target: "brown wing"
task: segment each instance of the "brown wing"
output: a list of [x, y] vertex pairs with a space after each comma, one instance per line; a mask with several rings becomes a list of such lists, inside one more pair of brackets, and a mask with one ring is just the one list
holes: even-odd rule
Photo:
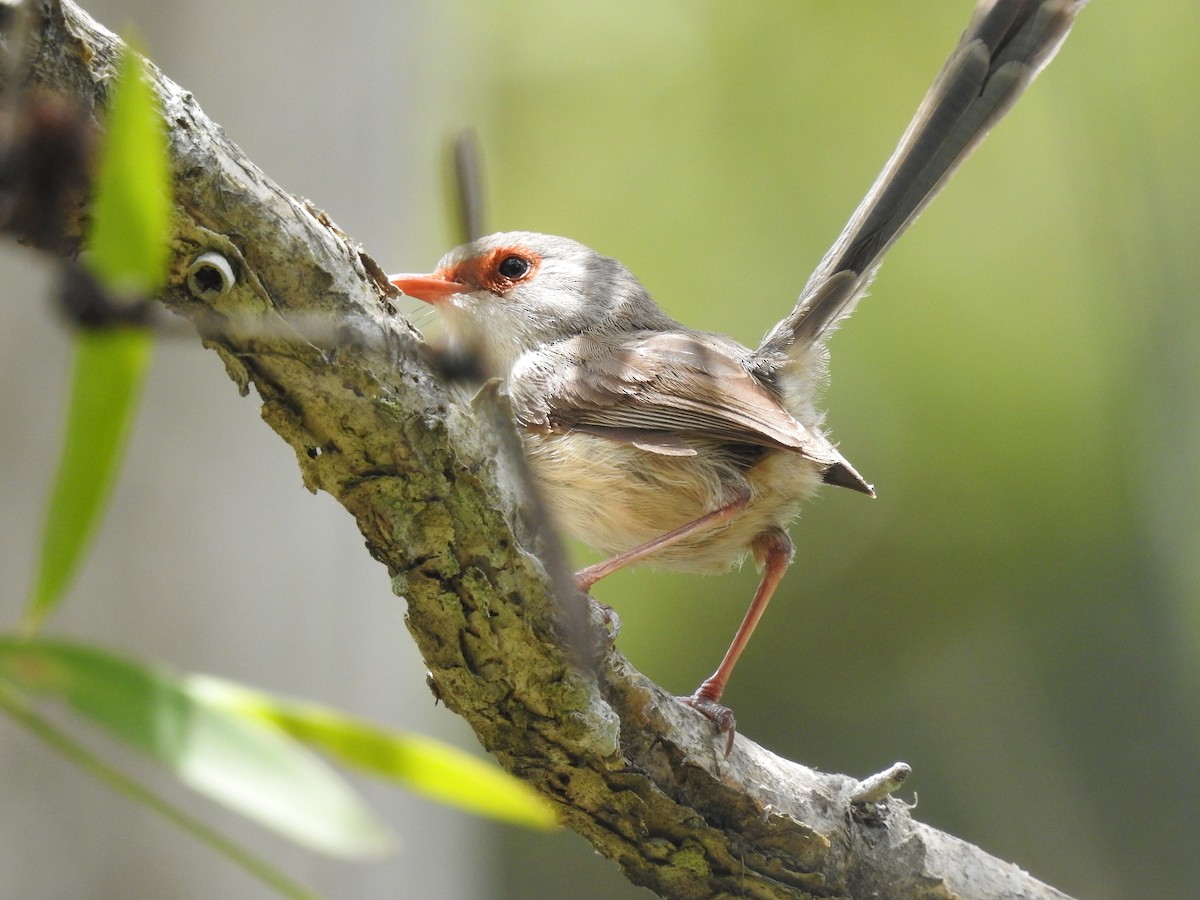
[[871, 493], [871, 489], [823, 436], [804, 427], [782, 406], [779, 396], [765, 383], [748, 372], [740, 360], [750, 352], [719, 336], [679, 331], [627, 333], [611, 338], [584, 336], [562, 344], [544, 359], [514, 368], [510, 388], [521, 424], [555, 431], [584, 430], [667, 455], [694, 455], [693, 441], [706, 440], [790, 450], [818, 464], [827, 474], [827, 480]]

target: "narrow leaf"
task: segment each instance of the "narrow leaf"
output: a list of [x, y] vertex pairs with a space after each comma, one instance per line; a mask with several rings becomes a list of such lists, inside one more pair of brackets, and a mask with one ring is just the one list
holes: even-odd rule
[[210, 703], [270, 722], [343, 763], [404, 786], [431, 799], [477, 814], [519, 825], [543, 829], [557, 827], [557, 816], [551, 804], [531, 787], [495, 766], [454, 747], [428, 737], [389, 730], [319, 705], [278, 699], [220, 679], [205, 678], [203, 692]]
[[58, 698], [99, 726], [168, 766], [183, 783], [297, 842], [324, 853], [350, 857], [377, 856], [390, 844], [389, 835], [340, 777], [323, 762], [276, 727], [264, 721], [231, 712], [227, 706], [210, 702], [204, 678], [197, 689], [191, 679], [88, 647], [48, 641], [27, 642], [0, 637], [0, 678], [23, 692]]
[[[82, 332], [77, 338], [73, 379], [63, 450], [47, 513], [40, 560], [22, 625], [27, 632], [35, 631], [59, 602], [84, 556], [111, 491], [150, 357], [150, 336], [127, 328]], [[170, 247], [171, 185], [169, 153], [165, 128], [140, 57], [129, 50], [123, 51], [114, 85], [92, 191], [92, 201], [85, 242], [89, 267], [110, 294], [147, 297], [163, 284]]]
[[127, 49], [122, 54], [111, 99], [92, 194], [89, 225], [85, 240], [89, 267], [108, 291], [122, 295], [149, 296], [163, 284], [170, 249], [171, 185], [170, 159], [165, 127], [139, 55]]
[[119, 468], [151, 355], [152, 338], [143, 331], [125, 328], [81, 332], [76, 336], [74, 368], [61, 458], [52, 490], [43, 533], [41, 555], [22, 626], [28, 631], [35, 630], [59, 602], [84, 557], [96, 529]]

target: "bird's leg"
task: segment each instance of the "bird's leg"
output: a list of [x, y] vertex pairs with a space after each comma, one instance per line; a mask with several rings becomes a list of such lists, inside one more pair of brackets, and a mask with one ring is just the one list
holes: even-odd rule
[[730, 519], [745, 507], [751, 496], [747, 487], [728, 503], [663, 535], [602, 562], [589, 566], [577, 572], [575, 577], [577, 588], [586, 593], [598, 581], [626, 566], [637, 562], [696, 533], [712, 528]]
[[727, 737], [725, 756], [731, 752], [736, 731], [736, 722], [732, 711], [719, 702], [736, 662], [745, 648], [771, 597], [793, 559], [793, 545], [786, 532], [781, 529], [772, 529], [757, 537], [752, 545], [755, 558], [763, 570], [759, 586], [726, 654], [714, 674], [704, 681], [694, 694], [681, 700], [713, 721], [719, 732]]

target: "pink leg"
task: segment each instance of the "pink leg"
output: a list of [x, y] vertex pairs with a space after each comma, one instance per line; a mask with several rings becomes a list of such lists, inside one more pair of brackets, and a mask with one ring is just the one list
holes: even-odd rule
[[771, 597], [791, 562], [793, 555], [793, 545], [785, 531], [772, 530], [757, 537], [752, 546], [756, 559], [763, 567], [763, 574], [753, 599], [722, 661], [713, 675], [704, 681], [693, 695], [682, 700], [712, 720], [720, 733], [727, 736], [726, 757], [731, 751], [736, 731], [736, 723], [733, 712], [719, 703], [736, 662], [747, 645]]
[[692, 535], [725, 522], [745, 507], [750, 497], [748, 488], [727, 504], [642, 545], [623, 552], [607, 560], [585, 568], [576, 573], [576, 584], [581, 591], [586, 592], [599, 580], [664, 548], [672, 545]]

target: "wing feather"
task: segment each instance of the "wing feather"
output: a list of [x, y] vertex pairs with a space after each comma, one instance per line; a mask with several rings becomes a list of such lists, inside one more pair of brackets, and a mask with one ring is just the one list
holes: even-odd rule
[[581, 336], [528, 355], [510, 374], [509, 388], [520, 424], [545, 431], [587, 431], [665, 455], [694, 456], [697, 443], [712, 441], [793, 451], [817, 464], [824, 471], [833, 469], [833, 482], [872, 492], [824, 435], [806, 428], [785, 409], [777, 392], [745, 368], [751, 352], [724, 336], [687, 331], [645, 331], [611, 337]]

